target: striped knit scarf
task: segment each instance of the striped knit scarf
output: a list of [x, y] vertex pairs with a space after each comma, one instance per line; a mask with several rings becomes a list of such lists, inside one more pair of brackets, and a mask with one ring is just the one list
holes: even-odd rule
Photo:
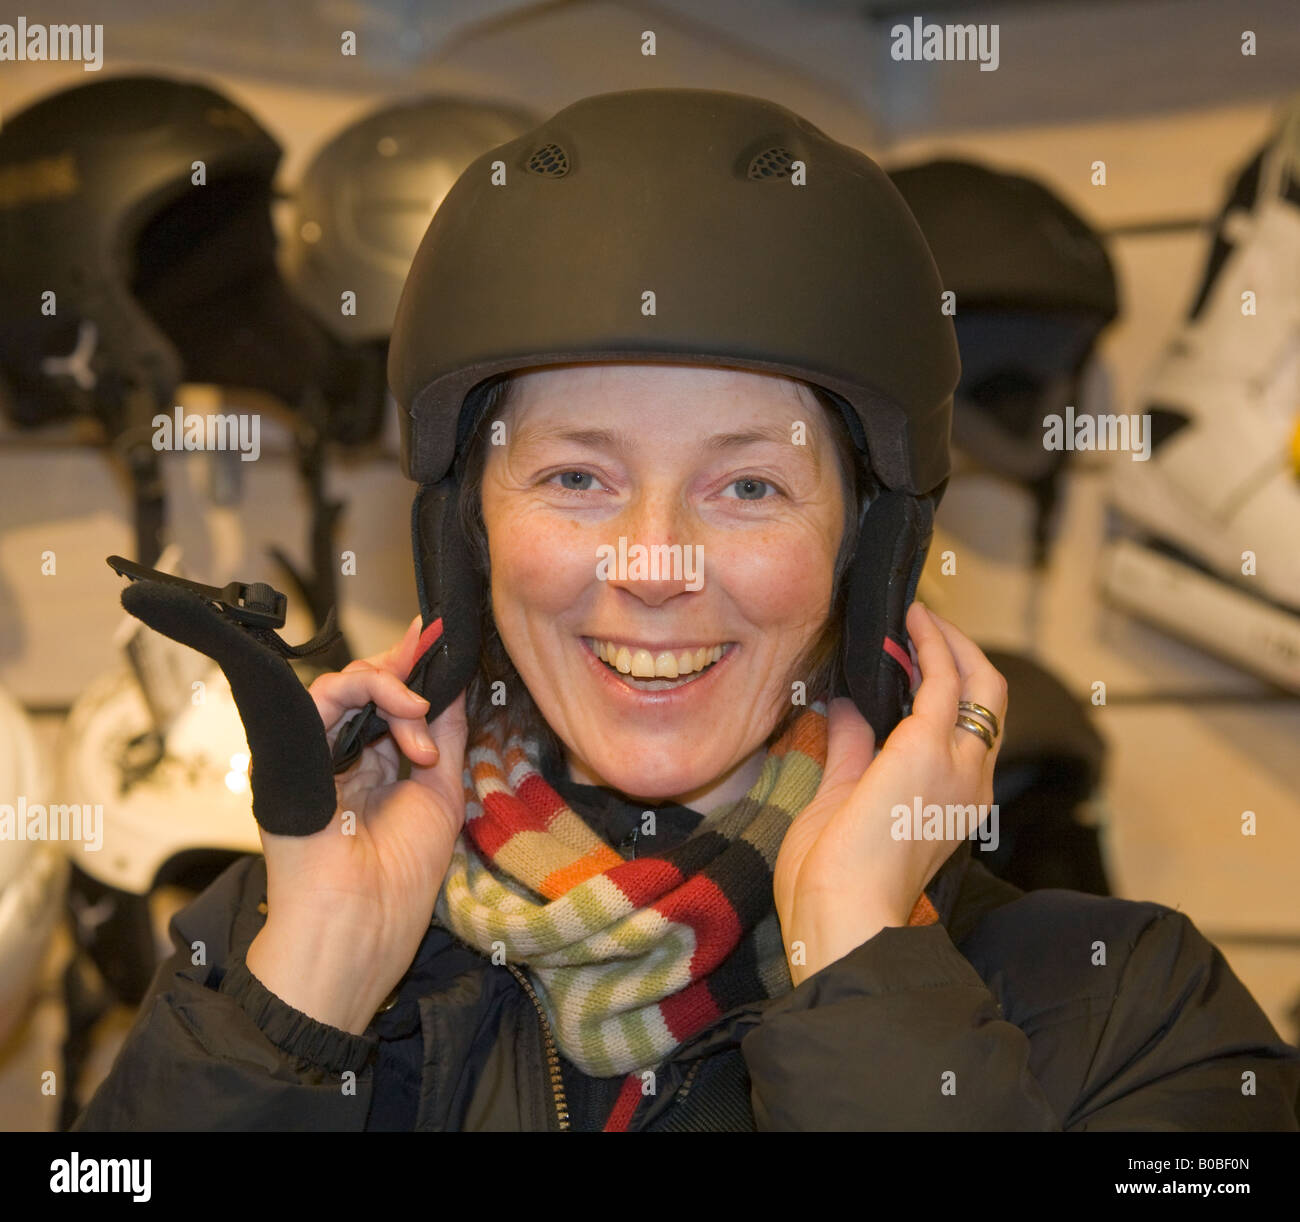
[[[502, 746], [491, 727], [475, 736], [465, 757], [466, 820], [435, 908], [435, 919], [485, 954], [502, 953], [506, 962], [528, 965], [562, 1053], [588, 1076], [603, 1077], [654, 1068], [679, 1044], [737, 1005], [789, 992], [792, 985], [773, 899], [772, 882], [777, 852], [791, 821], [819, 788], [826, 757], [826, 705], [815, 701], [771, 748], [755, 784], [745, 797], [710, 812], [683, 845], [627, 861], [570, 809], [541, 773], [538, 746], [515, 735]], [[923, 893], [909, 924], [933, 924], [938, 915]]]

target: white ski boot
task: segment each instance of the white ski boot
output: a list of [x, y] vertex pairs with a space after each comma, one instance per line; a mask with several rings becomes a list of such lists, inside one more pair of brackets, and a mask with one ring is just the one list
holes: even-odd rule
[[1119, 538], [1103, 553], [1102, 578], [1106, 595], [1133, 613], [1288, 688], [1300, 692], [1300, 94], [1288, 103], [1271, 141], [1240, 177], [1218, 223], [1213, 253], [1192, 313], [1166, 350], [1144, 390], [1143, 408], [1148, 412], [1152, 452], [1148, 462], [1116, 460], [1111, 500], [1124, 519], [1155, 541], [1155, 546]]

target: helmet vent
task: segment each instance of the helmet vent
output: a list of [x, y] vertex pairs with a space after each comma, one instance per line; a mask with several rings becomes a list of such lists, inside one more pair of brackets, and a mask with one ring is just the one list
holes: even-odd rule
[[530, 158], [526, 167], [529, 172], [543, 176], [555, 178], [565, 176], [569, 171], [569, 161], [565, 150], [559, 145], [552, 143], [537, 149]]
[[748, 166], [747, 177], [752, 180], [761, 180], [790, 177], [790, 168], [794, 160], [793, 153], [782, 147], [771, 147], [754, 156]]

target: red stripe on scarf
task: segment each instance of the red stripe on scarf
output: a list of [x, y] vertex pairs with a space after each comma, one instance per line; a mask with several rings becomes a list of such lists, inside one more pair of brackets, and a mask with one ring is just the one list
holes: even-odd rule
[[[482, 814], [466, 822], [466, 828], [478, 849], [490, 860], [494, 861], [502, 846], [515, 834], [522, 831], [546, 832], [557, 814], [565, 808], [564, 802], [552, 788], [539, 778], [525, 778], [517, 795], [502, 789], [488, 794], [482, 801]], [[471, 771], [476, 784], [484, 779], [493, 778], [504, 784], [509, 781], [494, 764], [484, 762]]]
[[713, 880], [703, 874], [697, 874], [653, 905], [654, 910], [670, 921], [689, 926], [696, 936], [696, 947], [690, 968], [692, 978], [697, 979], [710, 972], [730, 954], [741, 938], [743, 930], [736, 911], [726, 895]]
[[603, 1132], [625, 1132], [641, 1099], [641, 1079], [639, 1074], [633, 1072], [625, 1078], [613, 1108], [605, 1124]]
[[548, 827], [560, 813], [566, 809], [566, 803], [554, 788], [539, 774], [534, 773], [523, 777], [516, 795], [526, 806], [530, 814], [541, 821], [539, 826], [544, 829]]
[[644, 858], [630, 861], [624, 861], [607, 871], [608, 879], [613, 882], [636, 909], [646, 908], [659, 898], [681, 885], [683, 878], [681, 871], [669, 862], [654, 858]]
[[482, 802], [482, 814], [472, 819], [467, 819], [465, 829], [482, 855], [489, 861], [494, 861], [503, 845], [520, 830], [543, 830], [543, 825], [529, 814], [526, 808], [511, 793], [495, 792], [487, 795]]
[[708, 986], [707, 980], [702, 979], [695, 981], [676, 993], [664, 998], [658, 1005], [664, 1021], [675, 1041], [680, 1044], [707, 1025], [717, 1020], [722, 1014]]

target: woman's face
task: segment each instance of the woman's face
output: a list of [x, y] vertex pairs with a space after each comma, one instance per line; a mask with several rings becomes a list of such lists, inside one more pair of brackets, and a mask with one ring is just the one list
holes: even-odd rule
[[[793, 662], [820, 630], [828, 613], [845, 508], [838, 464], [821, 406], [806, 385], [773, 375], [711, 367], [607, 364], [543, 368], [517, 375], [503, 443], [488, 445], [481, 498], [490, 554], [493, 610], [502, 641], [542, 715], [566, 746], [571, 779], [611, 787], [638, 801], [673, 800], [704, 811], [746, 793], [762, 768], [765, 740], [793, 697], [785, 682]], [[719, 661], [700, 671], [717, 646], [726, 647]], [[637, 679], [651, 665], [663, 678]]]

